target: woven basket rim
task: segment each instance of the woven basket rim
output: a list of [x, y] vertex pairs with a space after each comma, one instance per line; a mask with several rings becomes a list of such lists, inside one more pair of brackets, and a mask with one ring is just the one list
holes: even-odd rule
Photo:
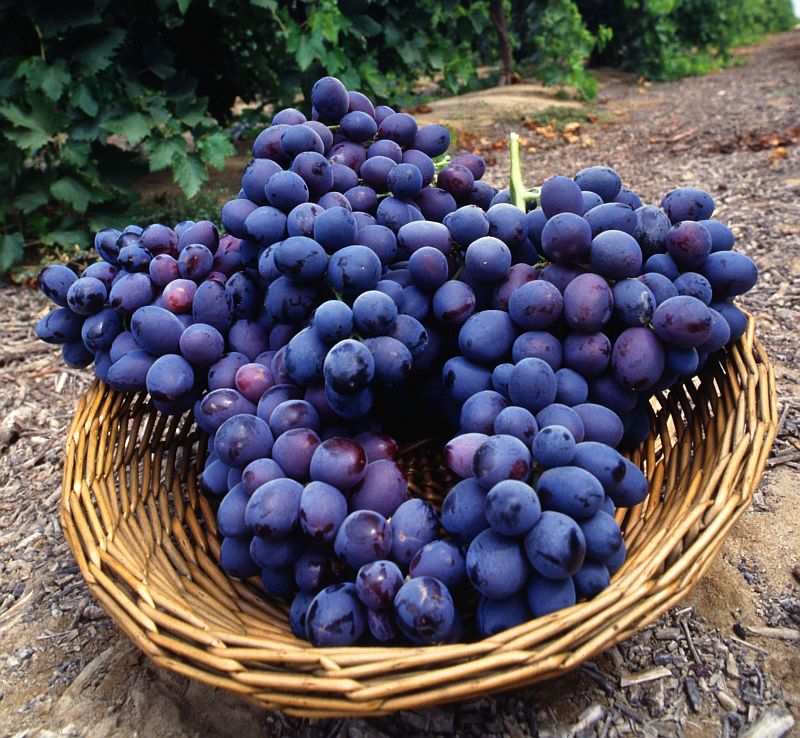
[[749, 504], [762, 473], [778, 426], [774, 373], [750, 317], [746, 334], [734, 347], [710, 358], [699, 382], [689, 381], [661, 396], [653, 406], [653, 434], [630, 458], [646, 470], [651, 492], [641, 505], [617, 513], [630, 555], [607, 589], [591, 600], [476, 642], [424, 647], [376, 647], [316, 648], [292, 635], [286, 624], [287, 607], [259, 596], [253, 585], [227, 577], [218, 566], [219, 549], [212, 509], [196, 487], [197, 432], [186, 416], [169, 418], [153, 411], [143, 395], [123, 396], [96, 381], [81, 401], [68, 434], [61, 501], [61, 526], [92, 595], [124, 632], [159, 666], [240, 694], [267, 708], [308, 717], [375, 715], [463, 699], [528, 684], [562, 674], [642, 628], [683, 597], [707, 569], [732, 526]]

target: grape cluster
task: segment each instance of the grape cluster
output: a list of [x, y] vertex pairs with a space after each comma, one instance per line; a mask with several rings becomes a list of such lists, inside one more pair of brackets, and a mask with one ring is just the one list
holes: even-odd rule
[[[118, 392], [148, 391], [157, 409], [170, 414], [190, 410], [210, 441], [199, 487], [216, 507], [223, 568], [231, 577], [259, 577], [267, 594], [289, 600], [293, 633], [320, 646], [350, 645], [362, 639], [426, 645], [460, 640], [473, 629], [486, 636], [592, 597], [606, 587], [627, 553], [615, 511], [641, 503], [648, 490], [643, 472], [619, 453], [647, 438], [651, 395], [698, 371], [708, 355], [742, 336], [747, 320], [732, 300], [752, 287], [758, 272], [750, 259], [733, 251], [733, 233], [713, 215], [714, 200], [704, 191], [684, 187], [666, 194], [659, 207], [643, 204], [609, 167], [590, 167], [572, 178], [555, 176], [529, 195], [527, 211], [513, 205], [517, 195], [482, 182], [486, 164], [476, 155], [447, 156], [451, 136], [443, 125], [419, 126], [412, 116], [372, 102], [328, 76], [313, 87], [311, 119], [292, 107], [279, 111], [256, 139], [239, 195], [221, 208], [224, 237], [207, 221], [101, 230], [94, 244], [102, 259], [78, 276], [65, 266], [46, 267], [39, 287], [60, 306], [36, 326], [42, 340], [63, 344], [64, 360], [73, 367], [94, 363], [96, 374]], [[460, 479], [448, 492], [440, 509], [410, 495], [396, 439], [421, 433], [446, 431], [445, 462]], [[473, 615], [470, 592], [480, 595]]]

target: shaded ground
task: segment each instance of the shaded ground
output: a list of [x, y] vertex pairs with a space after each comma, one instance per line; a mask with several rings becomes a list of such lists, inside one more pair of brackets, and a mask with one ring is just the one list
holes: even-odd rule
[[[717, 216], [734, 228], [739, 249], [752, 256], [762, 269], [760, 283], [742, 303], [759, 318], [759, 333], [775, 364], [783, 416], [779, 439], [753, 506], [736, 526], [711, 569], [686, 602], [625, 643], [558, 681], [489, 698], [377, 720], [308, 722], [259, 711], [225, 694], [153, 668], [92, 602], [60, 532], [57, 515], [63, 438], [77, 398], [88, 383], [84, 373], [63, 369], [55, 352], [33, 340], [31, 327], [46, 308], [44, 299], [28, 290], [4, 285], [0, 294], [3, 338], [0, 354], [0, 530], [0, 736], [42, 736], [179, 738], [185, 736], [433, 736], [737, 736], [770, 710], [800, 715], [800, 474], [800, 365], [796, 332], [800, 316], [800, 32], [775, 37], [766, 46], [745, 52], [741, 65], [701, 78], [646, 87], [619, 75], [605, 75], [590, 121], [580, 109], [551, 126], [533, 114], [555, 103], [544, 97], [534, 105], [524, 97], [476, 130], [470, 117], [478, 108], [473, 96], [436, 103], [424, 118], [458, 121], [460, 146], [485, 153], [492, 163], [486, 179], [503, 186], [507, 163], [501, 146], [509, 129], [525, 130], [524, 170], [531, 183], [598, 163], [613, 165], [647, 202], [658, 202], [662, 194], [678, 184], [707, 188], [717, 199]], [[639, 684], [643, 672], [661, 666], [669, 673]], [[780, 628], [755, 637], [748, 628]]]

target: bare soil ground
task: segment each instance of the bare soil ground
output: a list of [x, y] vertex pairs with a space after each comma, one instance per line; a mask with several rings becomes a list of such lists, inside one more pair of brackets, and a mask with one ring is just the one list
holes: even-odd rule
[[600, 98], [589, 113], [577, 106], [550, 125], [535, 114], [560, 102], [522, 86], [447, 100], [420, 111], [425, 120], [449, 120], [459, 129], [459, 147], [483, 152], [492, 163], [486, 178], [503, 187], [507, 163], [503, 147], [509, 129], [524, 135], [524, 169], [531, 184], [599, 162], [615, 167], [646, 202], [657, 202], [672, 186], [692, 185], [708, 189], [717, 199], [717, 215], [737, 233], [738, 248], [754, 258], [762, 271], [759, 285], [741, 302], [758, 317], [759, 333], [776, 367], [782, 417], [778, 440], [753, 505], [734, 529], [711, 570], [686, 601], [634, 637], [560, 680], [479, 700], [373, 720], [305, 721], [260, 711], [224, 693], [152, 667], [90, 598], [60, 532], [57, 513], [65, 432], [77, 399], [88, 383], [87, 374], [63, 368], [56, 353], [34, 340], [32, 327], [47, 308], [44, 299], [30, 289], [1, 285], [2, 344], [0, 350], [0, 631], [0, 737], [35, 738], [270, 736], [377, 738], [384, 736], [543, 736], [783, 736], [800, 715], [800, 367], [797, 336], [800, 303], [800, 32], [773, 37], [765, 46], [739, 51], [736, 66], [705, 77], [649, 86], [617, 73], [602, 73]]

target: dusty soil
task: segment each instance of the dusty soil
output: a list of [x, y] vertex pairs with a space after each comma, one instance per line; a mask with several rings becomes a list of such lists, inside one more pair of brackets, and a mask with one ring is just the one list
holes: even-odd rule
[[[484, 153], [491, 164], [486, 179], [503, 186], [507, 162], [502, 149], [508, 130], [519, 129], [524, 137], [524, 169], [532, 185], [554, 174], [570, 175], [594, 162], [614, 166], [645, 201], [657, 203], [664, 192], [679, 184], [707, 188], [717, 198], [717, 216], [734, 228], [740, 249], [757, 260], [762, 274], [758, 286], [741, 302], [758, 317], [759, 332], [776, 367], [782, 420], [778, 440], [751, 509], [740, 519], [710, 571], [684, 603], [629, 640], [561, 680], [471, 702], [373, 720], [303, 721], [260, 711], [228, 695], [152, 667], [89, 597], [59, 529], [57, 516], [62, 445], [76, 399], [89, 383], [86, 374], [62, 368], [56, 352], [32, 339], [32, 325], [47, 309], [44, 298], [27, 289], [4, 284], [0, 293], [3, 341], [0, 355], [0, 555], [0, 736], [102, 738], [109, 736], [160, 738], [262, 735], [331, 737], [430, 736], [718, 736], [760, 735], [765, 714], [784, 726], [768, 735], [783, 735], [800, 713], [800, 428], [800, 401], [797, 326], [800, 315], [800, 33], [794, 31], [737, 54], [738, 65], [705, 77], [649, 86], [617, 73], [602, 73], [600, 98], [589, 111], [578, 105], [551, 124], [534, 114], [562, 103], [527, 86], [487, 92], [435, 103], [419, 117], [455, 122], [461, 147]], [[671, 675], [627, 687], [629, 677], [665, 665]], [[748, 628], [780, 628], [755, 637]]]

